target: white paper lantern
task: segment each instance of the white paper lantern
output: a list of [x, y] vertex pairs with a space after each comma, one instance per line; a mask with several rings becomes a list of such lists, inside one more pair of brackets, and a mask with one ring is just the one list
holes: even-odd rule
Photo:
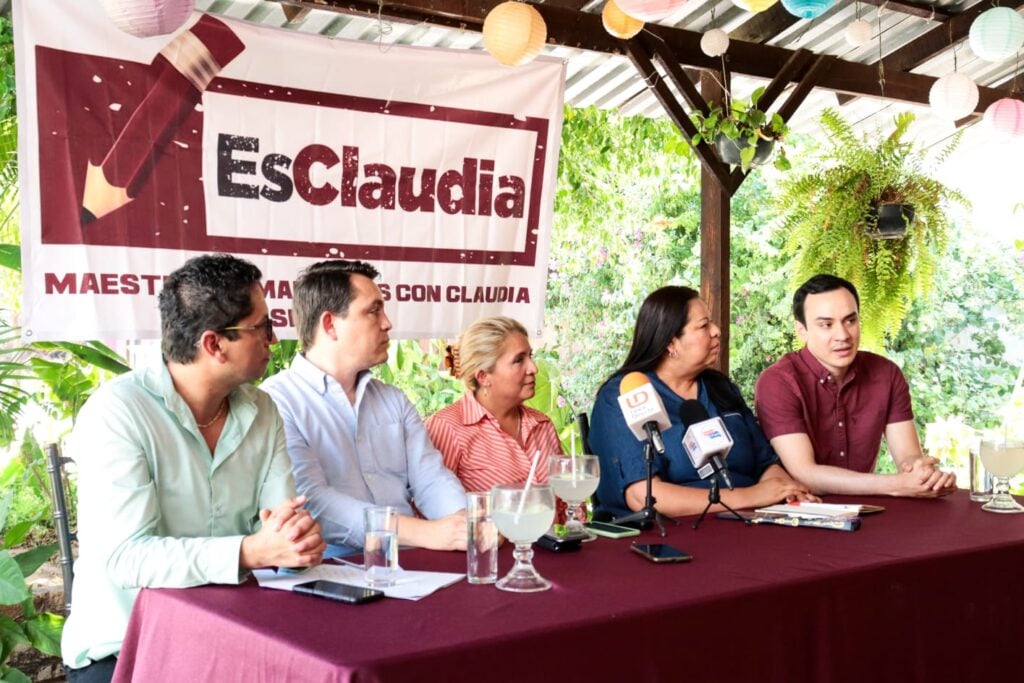
[[998, 62], [1014, 55], [1024, 45], [1024, 18], [1010, 7], [995, 7], [980, 14], [971, 25], [969, 32], [969, 43], [973, 52], [981, 59], [992, 62]]
[[984, 121], [996, 135], [1004, 139], [1024, 137], [1024, 101], [1008, 97], [994, 101], [984, 112]]
[[628, 15], [645, 22], [656, 22], [665, 18], [685, 4], [686, 0], [616, 0], [620, 9]]
[[845, 38], [848, 44], [854, 47], [859, 47], [869, 42], [873, 36], [873, 29], [871, 24], [867, 21], [862, 19], [858, 19], [847, 26], [845, 30]]
[[959, 72], [954, 72], [937, 79], [932, 86], [929, 93], [929, 100], [933, 113], [942, 118], [954, 121], [958, 120], [974, 112], [979, 100], [979, 91], [977, 85], [971, 77]]
[[101, 0], [101, 4], [109, 17], [119, 29], [134, 36], [143, 38], [172, 33], [182, 26], [188, 19], [194, 10], [195, 0]]
[[602, 11], [602, 22], [606, 31], [613, 36], [623, 39], [630, 39], [639, 33], [644, 28], [644, 22], [623, 12], [614, 0], [608, 0]]
[[715, 28], [709, 30], [703, 34], [700, 43], [700, 47], [703, 53], [710, 57], [716, 57], [722, 55], [727, 51], [730, 41], [727, 33], [721, 29]]
[[733, 4], [748, 12], [757, 13], [765, 10], [774, 5], [779, 0], [732, 0]]
[[483, 41], [485, 49], [502, 64], [513, 66], [523, 65], [535, 58], [543, 48], [547, 37], [546, 25], [541, 15], [533, 6], [526, 3], [509, 1], [497, 5], [486, 16], [483, 27]]

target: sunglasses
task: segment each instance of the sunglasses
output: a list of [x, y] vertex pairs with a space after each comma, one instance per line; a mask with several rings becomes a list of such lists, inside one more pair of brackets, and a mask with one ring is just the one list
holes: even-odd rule
[[272, 342], [274, 333], [272, 320], [268, 317], [263, 322], [253, 325], [240, 325], [225, 327], [220, 329], [221, 332], [236, 331], [258, 331], [262, 330], [268, 343]]

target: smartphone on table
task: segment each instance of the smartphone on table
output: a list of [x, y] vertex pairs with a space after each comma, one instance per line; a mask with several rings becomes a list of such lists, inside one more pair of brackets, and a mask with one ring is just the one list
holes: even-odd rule
[[622, 538], [640, 535], [640, 530], [630, 527], [614, 524], [608, 522], [593, 521], [585, 523], [584, 526], [596, 535], [611, 538]]
[[687, 562], [693, 559], [691, 554], [666, 544], [642, 544], [633, 542], [630, 549], [652, 562], [659, 563]]
[[318, 596], [351, 604], [361, 604], [381, 599], [386, 596], [383, 591], [325, 580], [315, 580], [295, 585], [293, 589], [295, 592]]

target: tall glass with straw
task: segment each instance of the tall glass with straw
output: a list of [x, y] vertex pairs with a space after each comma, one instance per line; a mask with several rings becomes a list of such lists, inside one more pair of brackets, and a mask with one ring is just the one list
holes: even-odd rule
[[551, 589], [551, 582], [541, 577], [534, 567], [532, 561], [533, 556], [532, 545], [553, 523], [555, 510], [554, 498], [550, 485], [534, 483], [534, 478], [540, 455], [538, 450], [534, 456], [527, 480], [523, 483], [495, 485], [492, 490], [492, 516], [500, 532], [515, 545], [514, 553], [515, 563], [511, 571], [496, 583], [498, 589], [514, 592], [537, 592]]
[[597, 538], [584, 527], [582, 517], [579, 513], [581, 504], [592, 496], [596, 490], [600, 479], [600, 469], [598, 457], [590, 455], [570, 455], [568, 456], [553, 456], [548, 459], [549, 469], [548, 481], [557, 497], [565, 501], [567, 506], [566, 535], [588, 541]]

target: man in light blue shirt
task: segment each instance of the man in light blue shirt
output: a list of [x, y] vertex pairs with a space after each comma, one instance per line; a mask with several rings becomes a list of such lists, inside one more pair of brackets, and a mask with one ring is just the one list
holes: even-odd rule
[[294, 287], [293, 308], [303, 353], [295, 358], [290, 368], [265, 381], [261, 387], [274, 398], [283, 419], [298, 490], [308, 498], [308, 508], [321, 526], [327, 543], [355, 548], [363, 547], [363, 509], [376, 505], [391, 505], [400, 509], [399, 542], [434, 549], [466, 549], [465, 493], [456, 476], [444, 466], [442, 457], [434, 447], [415, 408], [401, 390], [372, 378], [369, 369], [387, 360], [390, 322], [384, 311], [384, 299], [374, 280], [379, 274], [371, 265], [359, 261], [329, 260], [312, 265], [301, 274]]
[[136, 370], [105, 383], [86, 403], [79, 415], [68, 447], [78, 466], [78, 522], [79, 556], [76, 562], [71, 613], [62, 632], [62, 653], [68, 681], [110, 681], [138, 590], [143, 587], [186, 587], [209, 583], [238, 584], [252, 568], [268, 566], [302, 567], [320, 562], [324, 546], [318, 526], [296, 497], [280, 418], [270, 398], [247, 383], [263, 374], [274, 333], [260, 284], [260, 271], [252, 264], [227, 255], [194, 257], [169, 277], [160, 296], [163, 362], [157, 368]]

